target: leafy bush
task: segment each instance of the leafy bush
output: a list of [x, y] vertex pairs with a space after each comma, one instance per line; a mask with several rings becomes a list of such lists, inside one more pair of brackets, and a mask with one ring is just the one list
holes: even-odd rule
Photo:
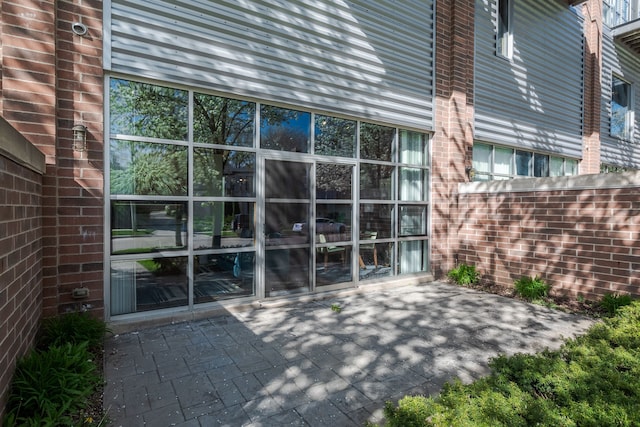
[[535, 301], [547, 296], [550, 286], [543, 281], [539, 276], [531, 277], [527, 277], [525, 276], [515, 281], [514, 285], [516, 293], [528, 301]]
[[53, 346], [44, 351], [35, 351], [18, 362], [13, 379], [7, 407], [6, 425], [47, 425], [56, 426], [73, 424], [72, 415], [83, 408], [87, 398], [92, 394], [100, 379], [85, 342], [78, 344], [67, 343], [59, 346]]
[[615, 315], [619, 308], [631, 304], [632, 300], [631, 295], [606, 294], [599, 303], [605, 310], [609, 315]]
[[448, 272], [448, 277], [457, 284], [465, 286], [477, 283], [479, 280], [479, 274], [477, 271], [475, 266], [469, 265], [463, 263]]
[[104, 337], [108, 330], [105, 323], [101, 320], [95, 318], [86, 313], [74, 312], [55, 317], [44, 319], [41, 325], [38, 348], [45, 349], [51, 346], [58, 346], [66, 343], [77, 344], [87, 341], [89, 350], [94, 350], [101, 347], [103, 342]]
[[566, 342], [560, 350], [543, 352], [536, 355], [518, 354], [510, 357], [500, 356], [491, 361], [492, 374], [466, 386], [458, 381], [446, 384], [439, 396], [434, 398], [406, 397], [400, 400], [397, 407], [388, 402], [385, 408], [387, 426], [589, 426], [640, 426], [640, 354], [640, 302], [633, 302], [628, 306], [620, 308], [616, 316], [595, 325], [583, 336]]

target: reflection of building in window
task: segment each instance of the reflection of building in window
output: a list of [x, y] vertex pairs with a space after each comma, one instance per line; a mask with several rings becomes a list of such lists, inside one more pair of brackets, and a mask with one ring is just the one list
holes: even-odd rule
[[631, 90], [631, 85], [613, 75], [612, 82], [611, 111], [610, 134], [612, 136], [627, 140], [631, 139], [632, 121]]
[[511, 58], [513, 50], [512, 15], [512, 0], [498, 0], [497, 5], [498, 14], [497, 15], [497, 44], [496, 48], [497, 54], [506, 58]]

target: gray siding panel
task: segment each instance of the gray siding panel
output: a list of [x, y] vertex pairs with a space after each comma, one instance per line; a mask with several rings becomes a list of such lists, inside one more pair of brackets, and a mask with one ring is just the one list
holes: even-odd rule
[[[640, 112], [640, 63], [640, 58], [624, 46], [614, 42], [611, 32], [605, 27], [603, 37], [603, 58], [601, 112], [601, 162], [605, 164], [640, 169]], [[613, 73], [614, 74], [632, 84], [632, 90], [633, 98], [632, 102], [635, 112], [634, 128], [632, 141], [622, 141], [610, 136], [611, 89]]]
[[511, 146], [553, 153], [576, 158], [582, 158], [583, 80], [583, 18], [567, 7], [565, 2], [554, 0], [542, 0], [514, 1], [513, 17], [514, 52], [512, 61], [496, 56], [496, 0], [476, 0], [475, 55], [475, 113], [474, 126], [476, 139]]
[[288, 104], [428, 130], [433, 127], [434, 1], [345, 1], [333, 2], [265, 0], [227, 1], [188, 0], [111, 0], [110, 40], [107, 64], [111, 63], [111, 71], [192, 85], [228, 94]]

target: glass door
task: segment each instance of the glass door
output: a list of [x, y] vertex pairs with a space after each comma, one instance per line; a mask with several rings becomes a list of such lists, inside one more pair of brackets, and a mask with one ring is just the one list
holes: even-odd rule
[[311, 260], [310, 247], [310, 220], [311, 216], [310, 207], [311, 164], [297, 161], [273, 159], [265, 159], [264, 243], [264, 271], [265, 297], [271, 297], [300, 292], [308, 292], [310, 288], [309, 276]]

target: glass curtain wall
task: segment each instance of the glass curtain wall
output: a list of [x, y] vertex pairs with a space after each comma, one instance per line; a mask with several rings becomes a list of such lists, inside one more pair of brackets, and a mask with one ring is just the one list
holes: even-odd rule
[[109, 269], [110, 315], [117, 315], [176, 307], [187, 308], [228, 299], [266, 297], [346, 286], [400, 274], [428, 272], [428, 136], [424, 133], [169, 87], [115, 78], [109, 80], [108, 211], [110, 234]]

